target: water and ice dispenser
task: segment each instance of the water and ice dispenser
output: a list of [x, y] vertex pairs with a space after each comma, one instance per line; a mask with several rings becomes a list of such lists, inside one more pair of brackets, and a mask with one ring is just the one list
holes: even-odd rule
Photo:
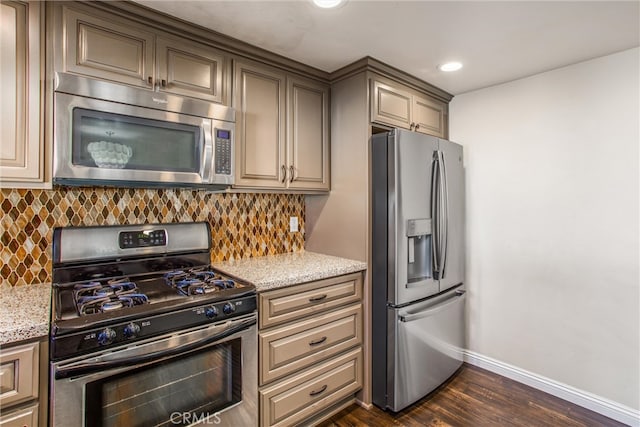
[[408, 254], [407, 265], [407, 277], [409, 286], [414, 283], [433, 278], [432, 257], [432, 223], [431, 219], [412, 219], [407, 221]]

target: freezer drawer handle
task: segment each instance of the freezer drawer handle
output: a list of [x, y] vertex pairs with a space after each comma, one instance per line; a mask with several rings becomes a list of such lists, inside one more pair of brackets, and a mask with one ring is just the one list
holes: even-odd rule
[[312, 391], [308, 394], [311, 396], [315, 396], [318, 395], [322, 393], [326, 390], [328, 386], [326, 384], [320, 388], [320, 389], [316, 391]]
[[327, 298], [327, 294], [323, 294], [318, 296], [310, 298], [309, 297], [309, 302], [313, 302], [312, 303], [321, 301]]
[[464, 290], [456, 290], [455, 295], [442, 303], [435, 306], [426, 310], [415, 313], [411, 313], [403, 316], [399, 316], [400, 321], [405, 323], [422, 318], [431, 316], [453, 304], [457, 303], [457, 297], [460, 297], [464, 295], [466, 291]]
[[310, 347], [311, 346], [315, 346], [323, 343], [327, 340], [327, 336], [323, 336], [323, 337], [317, 340], [313, 340], [309, 342]]

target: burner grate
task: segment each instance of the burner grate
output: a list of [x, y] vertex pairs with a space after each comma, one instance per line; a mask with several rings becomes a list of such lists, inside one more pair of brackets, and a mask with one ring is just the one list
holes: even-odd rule
[[114, 311], [120, 309], [149, 303], [148, 297], [139, 291], [135, 283], [131, 281], [127, 278], [116, 280], [111, 280], [104, 282], [92, 281], [75, 285], [73, 295], [77, 311], [80, 316]]
[[237, 287], [234, 281], [227, 279], [212, 271], [201, 268], [196, 269], [182, 270], [169, 272], [164, 275], [165, 280], [169, 286], [178, 290], [181, 294], [190, 296], [193, 295], [203, 295]]

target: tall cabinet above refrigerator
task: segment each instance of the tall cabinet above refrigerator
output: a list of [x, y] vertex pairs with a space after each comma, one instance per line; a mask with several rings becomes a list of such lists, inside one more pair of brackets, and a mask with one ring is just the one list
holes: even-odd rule
[[372, 190], [372, 333], [372, 384], [373, 402], [381, 408], [398, 411], [422, 398], [445, 381], [461, 366], [465, 335], [464, 326], [464, 178], [462, 146], [439, 138], [399, 129], [372, 136], [371, 166]]

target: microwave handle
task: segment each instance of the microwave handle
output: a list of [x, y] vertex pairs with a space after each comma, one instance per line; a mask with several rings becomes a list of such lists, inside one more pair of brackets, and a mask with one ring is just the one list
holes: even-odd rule
[[207, 346], [256, 325], [257, 321], [255, 317], [239, 322], [237, 322], [227, 327], [219, 333], [211, 335], [201, 340], [184, 344], [179, 346], [134, 357], [128, 357], [100, 362], [90, 362], [77, 365], [72, 367], [56, 369], [54, 375], [55, 379], [60, 379], [73, 377], [81, 375], [86, 375], [97, 372], [102, 372], [107, 370], [121, 367], [134, 366], [151, 362], [173, 356], [187, 353]]
[[202, 138], [204, 142], [204, 151], [202, 160], [203, 162], [201, 166], [201, 172], [203, 183], [210, 183], [212, 180], [213, 147], [212, 136], [213, 130], [211, 121], [205, 119], [200, 129]]

